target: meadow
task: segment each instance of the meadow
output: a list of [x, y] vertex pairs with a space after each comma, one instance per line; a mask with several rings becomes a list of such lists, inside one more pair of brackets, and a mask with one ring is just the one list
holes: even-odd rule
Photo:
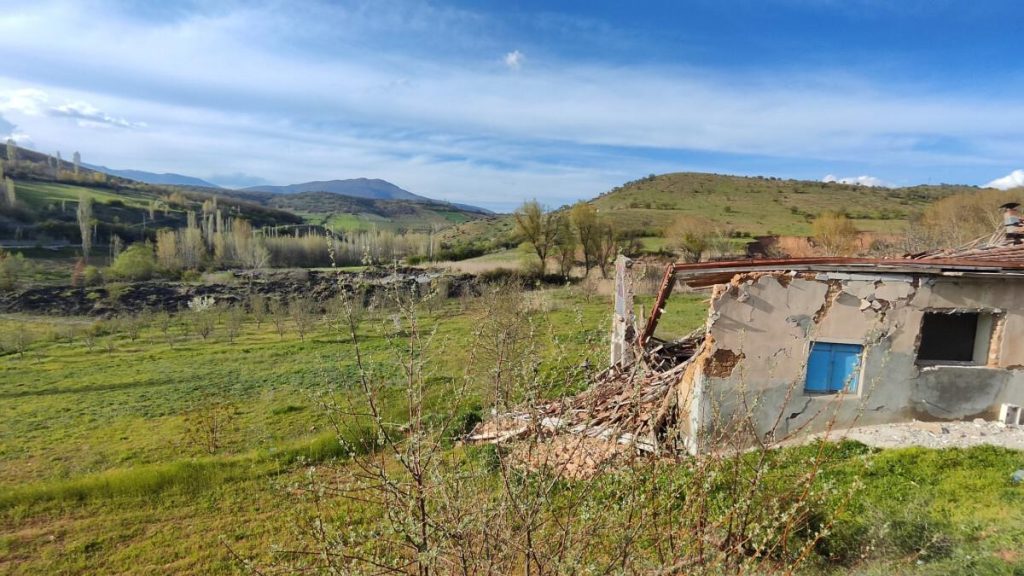
[[[396, 309], [385, 306], [357, 311], [330, 306], [301, 331], [296, 320], [216, 308], [206, 320], [190, 313], [106, 319], [4, 316], [0, 323], [0, 571], [13, 574], [66, 573], [246, 573], [275, 566], [281, 551], [304, 541], [303, 527], [314, 514], [351, 538], [376, 530], [382, 511], [372, 504], [342, 497], [315, 499], [295, 497], [312, 476], [350, 474], [359, 437], [342, 437], [332, 426], [332, 398], [358, 394], [360, 361], [385, 383], [379, 400], [398, 430], [411, 414], [400, 362], [410, 328]], [[802, 573], [1024, 574], [1024, 488], [1009, 483], [1009, 472], [1024, 466], [1024, 454], [993, 448], [942, 451], [918, 449], [880, 451], [844, 442], [829, 449], [830, 458], [814, 482], [820, 514], [830, 527], [829, 537], [820, 541]], [[494, 399], [488, 385], [491, 375], [480, 356], [481, 333], [498, 301], [466, 297], [456, 299], [430, 298], [415, 305], [418, 332], [424, 334], [423, 372], [426, 418], [452, 417], [462, 431], [486, 416]], [[555, 398], [581, 390], [587, 382], [579, 366], [602, 366], [606, 361], [610, 299], [601, 292], [576, 286], [535, 290], [516, 295], [529, 322], [531, 374], [539, 385], [532, 398]], [[630, 502], [641, 501], [673, 511], [692, 472], [685, 463], [658, 462], [611, 471], [596, 481], [569, 507], [571, 486], [562, 487], [551, 514], [565, 513], [582, 528], [593, 522], [594, 549], [612, 549], [628, 527], [646, 523], [630, 516]], [[704, 322], [705, 294], [680, 294], [674, 298], [661, 324], [678, 336]], [[501, 489], [487, 449], [462, 446], [447, 435], [444, 454], [476, 470], [485, 494]], [[764, 486], [781, 486], [804, 474], [816, 447], [778, 450]], [[725, 501], [746, 481], [742, 472], [716, 481], [711, 493]], [[358, 315], [359, 358], [347, 321]], [[450, 392], [461, 382], [465, 394], [454, 398]], [[368, 434], [358, 428], [341, 434]]]

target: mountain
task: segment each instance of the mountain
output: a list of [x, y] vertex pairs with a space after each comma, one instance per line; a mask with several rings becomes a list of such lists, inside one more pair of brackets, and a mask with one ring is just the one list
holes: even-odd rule
[[283, 186], [260, 186], [245, 188], [241, 192], [267, 192], [277, 194], [290, 194], [306, 192], [329, 192], [353, 197], [383, 200], [404, 200], [426, 202], [433, 202], [433, 200], [412, 193], [384, 180], [378, 179], [357, 178], [353, 179], [308, 182]]
[[309, 223], [323, 225], [338, 230], [386, 229], [424, 232], [440, 229], [490, 216], [490, 212], [474, 207], [436, 201], [417, 196], [417, 200], [400, 199], [399, 200], [366, 198], [321, 191], [310, 192], [280, 193], [247, 189], [218, 192], [221, 196], [258, 204], [272, 209], [288, 211], [303, 216]]
[[150, 184], [165, 185], [186, 186], [209, 188], [220, 188], [217, 185], [201, 179], [189, 176], [173, 173], [154, 173], [145, 171], [128, 169], [118, 170], [98, 165], [94, 165], [83, 163], [82, 165], [91, 169], [111, 175], [129, 179]]

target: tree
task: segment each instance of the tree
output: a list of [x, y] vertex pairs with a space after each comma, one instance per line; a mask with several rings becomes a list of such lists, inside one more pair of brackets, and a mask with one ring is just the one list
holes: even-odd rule
[[812, 223], [812, 238], [816, 245], [820, 247], [825, 254], [829, 256], [850, 255], [856, 248], [858, 236], [858, 231], [852, 222], [843, 214], [835, 212], [823, 212]]
[[608, 278], [609, 267], [616, 255], [618, 250], [616, 229], [613, 223], [607, 219], [599, 219], [597, 231], [595, 240], [597, 264], [601, 272], [602, 278]]
[[0, 249], [0, 290], [10, 290], [18, 287], [19, 282], [26, 266], [24, 259], [20, 253], [16, 254], [12, 254]]
[[92, 244], [92, 197], [84, 190], [80, 193], [77, 211], [77, 220], [79, 225], [81, 236], [81, 247], [84, 259], [88, 261], [89, 256]]
[[75, 176], [78, 176], [79, 174], [81, 159], [80, 153], [76, 151], [73, 155], [73, 172]]
[[686, 215], [677, 218], [666, 231], [666, 239], [670, 248], [678, 253], [684, 261], [694, 263], [700, 261], [713, 245], [715, 240], [722, 235], [714, 224], [706, 220]]
[[596, 208], [585, 202], [580, 202], [573, 206], [570, 212], [570, 218], [572, 226], [576, 234], [583, 253], [585, 275], [589, 275], [590, 270], [596, 262], [601, 248], [601, 227]]
[[908, 253], [931, 249], [956, 247], [981, 237], [987, 237], [1002, 228], [1002, 214], [999, 205], [1012, 201], [1019, 201], [1022, 194], [998, 190], [982, 190], [952, 195], [930, 204], [918, 215], [912, 217], [907, 231], [905, 248]]
[[559, 225], [559, 215], [545, 210], [535, 199], [524, 203], [521, 207], [515, 211], [514, 216], [519, 234], [532, 246], [540, 261], [540, 269], [542, 275], [546, 273], [546, 263], [548, 254], [557, 238]]
[[134, 243], [118, 255], [110, 267], [109, 273], [116, 278], [131, 280], [146, 280], [152, 277], [156, 269], [156, 260], [151, 246], [147, 243]]
[[15, 166], [17, 162], [17, 147], [15, 142], [12, 138], [8, 138], [6, 142], [6, 157], [7, 161], [11, 166]]
[[4, 178], [5, 188], [5, 202], [9, 207], [14, 207], [16, 203], [16, 189], [14, 180], [9, 177]]
[[577, 236], [571, 226], [569, 218], [560, 215], [558, 218], [558, 232], [553, 249], [559, 266], [559, 270], [563, 277], [568, 278], [576, 261], [576, 254], [578, 246]]

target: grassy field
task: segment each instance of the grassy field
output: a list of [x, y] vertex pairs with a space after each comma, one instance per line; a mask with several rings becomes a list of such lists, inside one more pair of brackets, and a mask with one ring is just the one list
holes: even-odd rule
[[[356, 384], [354, 347], [335, 315], [327, 314], [303, 340], [289, 324], [282, 337], [270, 319], [258, 326], [250, 315], [232, 342], [223, 319], [204, 340], [184, 315], [165, 324], [160, 318], [145, 319], [135, 337], [126, 321], [10, 316], [0, 318], [0, 527], [0, 572], [15, 574], [66, 573], [244, 573], [227, 548], [263, 563], [272, 560], [274, 547], [292, 542], [296, 525], [312, 504], [289, 497], [310, 466], [344, 469], [344, 453], [320, 405], [326, 393], [349, 394]], [[852, 444], [841, 448], [819, 481], [826, 493], [855, 494], [849, 504], [822, 511], [835, 517], [834, 533], [823, 545], [831, 548], [808, 568], [816, 573], [1024, 574], [1024, 488], [1009, 484], [1008, 474], [1024, 465], [1024, 453], [988, 448], [940, 451], [916, 449], [880, 451]], [[526, 293], [536, 339], [538, 370], [551, 380], [543, 395], [556, 396], [578, 390], [584, 382], [565, 382], [560, 376], [585, 359], [598, 366], [605, 362], [610, 299], [574, 287]], [[427, 356], [428, 410], [441, 414], [457, 403], [443, 395], [444, 383], [469, 378], [471, 398], [458, 399], [479, 417], [487, 411], [486, 375], [472, 365], [473, 332], [489, 312], [475, 300], [452, 300], [423, 307], [422, 331], [432, 335]], [[359, 332], [366, 360], [384, 375], [395, 369], [394, 314], [368, 311]], [[705, 295], [680, 293], [673, 299], [660, 326], [683, 335], [704, 322]], [[616, 519], [617, 499], [628, 497], [635, 475], [620, 469], [590, 496], [593, 509]], [[330, 501], [330, 517], [341, 526], [370, 521], [375, 511], [345, 501]], [[779, 452], [778, 481], [801, 472], [809, 450], [799, 447]], [[213, 451], [196, 437], [196, 423], [217, 414], [224, 419]], [[397, 387], [384, 398], [389, 419], [399, 422], [405, 417], [405, 397]], [[657, 486], [669, 486], [687, 475], [686, 466], [657, 466]], [[649, 498], [678, 498], [670, 489], [649, 493]], [[871, 551], [858, 546], [874, 542]]]
[[816, 182], [692, 173], [673, 173], [635, 181], [600, 196], [592, 202], [600, 210], [613, 213], [617, 224], [625, 230], [646, 231], [663, 229], [678, 215], [684, 214], [717, 222], [736, 231], [753, 235], [810, 235], [810, 219], [823, 211], [842, 211], [848, 213], [860, 230], [876, 232], [898, 232], [904, 227], [909, 217], [934, 200], [959, 192], [975, 190], [965, 186], [925, 186], [891, 189]]
[[[742, 236], [779, 235], [810, 236], [812, 218], [825, 211], [839, 211], [847, 214], [860, 231], [884, 234], [899, 233], [905, 229], [909, 219], [933, 201], [956, 193], [977, 191], [975, 187], [947, 185], [889, 189], [831, 183], [697, 173], [671, 173], [641, 179], [625, 184], [598, 196], [590, 201], [600, 212], [607, 214], [620, 232], [641, 239], [645, 251], [653, 252], [664, 248], [663, 232], [681, 214], [714, 222]], [[495, 219], [471, 222], [446, 230], [445, 237], [449, 242], [492, 246], [514, 233], [514, 219], [509, 215]]]

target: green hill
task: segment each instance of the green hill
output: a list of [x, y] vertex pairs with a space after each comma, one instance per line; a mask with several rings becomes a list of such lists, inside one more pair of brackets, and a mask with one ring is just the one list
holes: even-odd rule
[[613, 189], [592, 201], [600, 211], [614, 213], [614, 219], [621, 229], [645, 236], [657, 235], [681, 213], [710, 220], [751, 235], [809, 235], [811, 219], [825, 211], [844, 211], [863, 231], [896, 232], [901, 230], [912, 215], [937, 199], [956, 193], [976, 190], [976, 187], [952, 185], [922, 186], [899, 188], [877, 188], [853, 185], [759, 177], [744, 177], [697, 173], [674, 173], [658, 176], [650, 176]]
[[287, 226], [304, 224], [303, 219], [295, 214], [238, 199], [224, 197], [207, 191], [146, 184], [108, 175], [81, 166], [76, 174], [70, 163], [65, 162], [59, 171], [51, 157], [19, 147], [14, 164], [6, 159], [6, 149], [0, 148], [4, 161], [4, 173], [14, 181], [16, 201], [13, 206], [6, 202], [0, 202], [0, 243], [17, 246], [73, 244], [81, 242], [76, 213], [79, 200], [84, 195], [92, 199], [97, 244], [105, 244], [115, 234], [127, 243], [153, 238], [157, 229], [185, 227], [189, 210], [201, 213], [204, 205], [216, 201], [224, 217], [242, 218], [257, 226]]
[[304, 192], [285, 194], [248, 190], [229, 192], [232, 197], [243, 198], [275, 209], [286, 210], [301, 216], [311, 223], [325, 226], [337, 230], [365, 230], [373, 228], [400, 231], [412, 231], [423, 232], [440, 229], [481, 218], [488, 215], [480, 211], [447, 203], [427, 200], [385, 200], [355, 197], [331, 192]]
[[[624, 236], [656, 239], [679, 215], [689, 215], [712, 221], [730, 229], [739, 236], [788, 235], [806, 236], [811, 233], [810, 221], [825, 210], [845, 212], [860, 230], [883, 233], [895, 233], [903, 230], [910, 218], [933, 201], [956, 193], [976, 191], [976, 186], [942, 185], [895, 188], [876, 188], [853, 185], [761, 177], [745, 177], [703, 173], [671, 173], [657, 176], [653, 175], [619, 186], [589, 201], [603, 214], [607, 214]], [[508, 245], [515, 228], [512, 216], [465, 224], [445, 231], [444, 238], [448, 243], [484, 248]]]

